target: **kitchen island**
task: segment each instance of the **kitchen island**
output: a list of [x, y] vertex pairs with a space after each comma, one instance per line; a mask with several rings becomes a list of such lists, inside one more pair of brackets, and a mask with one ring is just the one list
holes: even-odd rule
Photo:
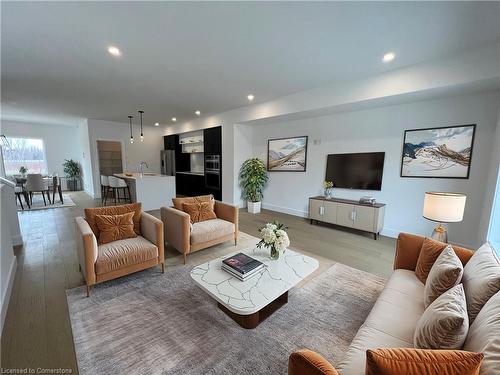
[[131, 196], [132, 202], [141, 202], [143, 211], [156, 210], [163, 206], [167, 207], [172, 205], [172, 200], [176, 195], [175, 176], [171, 176], [153, 173], [145, 173], [142, 175], [139, 173], [117, 173], [116, 177], [124, 179], [129, 187]]

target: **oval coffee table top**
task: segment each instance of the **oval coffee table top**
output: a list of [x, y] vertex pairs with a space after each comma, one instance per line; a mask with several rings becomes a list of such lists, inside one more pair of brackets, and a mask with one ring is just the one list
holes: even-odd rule
[[[317, 260], [313, 258], [289, 249], [282, 253], [278, 260], [270, 260], [269, 250], [251, 247], [202, 264], [193, 268], [190, 274], [194, 281], [213, 298], [234, 313], [242, 315], [252, 314], [260, 310], [289, 290], [318, 268], [319, 264]], [[222, 260], [239, 252], [243, 252], [267, 265], [263, 271], [247, 280], [241, 281], [221, 269]]]

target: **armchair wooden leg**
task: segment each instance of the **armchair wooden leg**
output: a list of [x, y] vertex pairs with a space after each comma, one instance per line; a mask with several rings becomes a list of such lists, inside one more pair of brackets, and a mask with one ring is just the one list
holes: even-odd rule
[[234, 241], [234, 242], [235, 247], [238, 243], [238, 236], [235, 232]]
[[91, 296], [90, 295], [91, 286], [89, 285], [87, 285], [87, 297]]
[[165, 264], [163, 263], [161, 263], [161, 272], [164, 273], [165, 273]]
[[186, 265], [187, 254], [185, 252], [183, 255], [184, 261], [184, 265]]

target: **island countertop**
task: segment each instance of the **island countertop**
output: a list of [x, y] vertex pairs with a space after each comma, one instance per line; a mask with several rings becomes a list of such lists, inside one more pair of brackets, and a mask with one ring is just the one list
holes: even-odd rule
[[135, 180], [140, 179], [161, 178], [165, 178], [172, 177], [174, 176], [165, 175], [157, 173], [144, 173], [141, 177], [141, 174], [136, 172], [132, 172], [130, 173], [115, 173], [114, 176], [125, 179], [133, 179]]
[[175, 183], [175, 176], [164, 175], [155, 173], [144, 173], [141, 177], [141, 173], [118, 173], [113, 175], [124, 180], [125, 180], [129, 188], [132, 202], [140, 202], [144, 211], [157, 210], [164, 206], [170, 206], [175, 195], [176, 190]]

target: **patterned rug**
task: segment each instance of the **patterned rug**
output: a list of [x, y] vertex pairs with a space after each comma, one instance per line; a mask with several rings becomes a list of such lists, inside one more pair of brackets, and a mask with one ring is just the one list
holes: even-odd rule
[[385, 283], [385, 279], [337, 263], [324, 272], [301, 287], [290, 290], [289, 301], [254, 330], [243, 329], [218, 309], [216, 302], [198, 287], [189, 276], [191, 266], [181, 267], [162, 274], [155, 268], [144, 271], [94, 287], [90, 298], [86, 298], [84, 287], [67, 290], [67, 297], [79, 370], [79, 374], [163, 374], [190, 375], [213, 374], [286, 374], [288, 357], [291, 352], [300, 348], [308, 348], [319, 352], [334, 364], [339, 361], [371, 309]]

